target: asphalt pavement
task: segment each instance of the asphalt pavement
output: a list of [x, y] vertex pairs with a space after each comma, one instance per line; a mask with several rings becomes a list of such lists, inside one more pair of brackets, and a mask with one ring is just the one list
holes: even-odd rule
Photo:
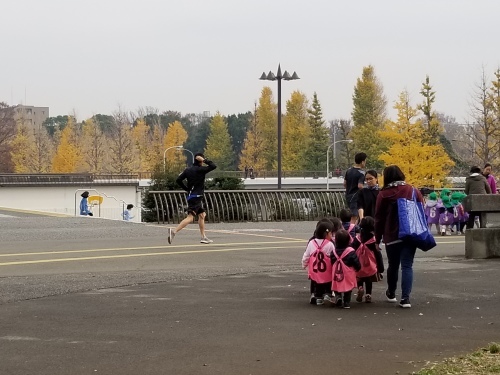
[[427, 362], [471, 351], [492, 341], [500, 341], [498, 286], [500, 266], [499, 260], [464, 260], [464, 236], [437, 237], [438, 247], [427, 253], [419, 251], [414, 264], [415, 278], [411, 310], [384, 301], [385, 281], [374, 284], [373, 303], [353, 303], [350, 311], [329, 306], [313, 306], [308, 303], [309, 287], [306, 272], [300, 268], [301, 255], [314, 228], [314, 222], [207, 224], [207, 234], [215, 243], [208, 245], [200, 244], [196, 226], [192, 225], [176, 237], [172, 246], [166, 243], [166, 227], [89, 218], [44, 216], [36, 213], [0, 211], [0, 374], [280, 374], [407, 374], [419, 369]]

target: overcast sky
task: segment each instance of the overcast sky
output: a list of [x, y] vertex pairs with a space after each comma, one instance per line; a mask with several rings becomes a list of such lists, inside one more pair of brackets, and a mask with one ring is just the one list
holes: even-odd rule
[[296, 71], [301, 79], [283, 83], [283, 106], [293, 90], [300, 90], [310, 97], [316, 90], [326, 120], [351, 117], [353, 88], [364, 67], [372, 63], [384, 89], [391, 108], [401, 90], [408, 89], [414, 104], [421, 101], [419, 91], [427, 73], [436, 92], [435, 109], [455, 117], [459, 123], [468, 120], [468, 103], [475, 84], [479, 81], [483, 66], [489, 77], [500, 66], [499, 27], [500, 0], [358, 0], [354, 1], [318, 0], [84, 0], [2, 0], [0, 6], [0, 29], [2, 37], [0, 60], [0, 101], [50, 107], [51, 116], [75, 112], [80, 120], [98, 113], [109, 114], [119, 107], [129, 111], [146, 106], [191, 113], [220, 111], [224, 115], [252, 110], [263, 86], [269, 85], [277, 97], [277, 82], [258, 81], [262, 72], [276, 71], [279, 62], [283, 70]]

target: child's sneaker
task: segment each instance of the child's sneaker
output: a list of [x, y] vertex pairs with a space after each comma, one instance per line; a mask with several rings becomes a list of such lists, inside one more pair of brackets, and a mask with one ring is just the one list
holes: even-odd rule
[[359, 287], [358, 290], [356, 300], [358, 302], [362, 302], [363, 300], [364, 293], [364, 289], [363, 287]]
[[442, 228], [441, 231], [441, 236], [445, 236], [446, 233], [445, 228]]
[[372, 298], [371, 295], [367, 294], [365, 297], [365, 301], [366, 303], [370, 303], [372, 302]]
[[337, 307], [342, 307], [343, 301], [342, 302], [342, 297], [340, 296], [336, 296], [336, 298], [335, 303]]
[[343, 307], [345, 309], [350, 309], [350, 304], [348, 302], [344, 302]]
[[323, 299], [319, 298], [317, 298], [316, 301], [316, 305], [323, 305], [324, 303]]
[[333, 297], [327, 294], [326, 294], [324, 295], [323, 296], [323, 300], [332, 304], [334, 303], [334, 299], [332, 298]]
[[310, 298], [310, 304], [315, 305], [316, 305], [316, 298], [314, 294], [312, 294]]

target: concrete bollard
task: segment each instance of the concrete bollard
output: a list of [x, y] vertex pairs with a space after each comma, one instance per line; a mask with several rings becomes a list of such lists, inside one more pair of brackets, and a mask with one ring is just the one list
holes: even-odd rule
[[476, 195], [470, 195], [465, 198], [463, 202], [464, 211], [473, 212], [480, 216], [481, 227], [477, 229], [467, 229], [465, 235], [465, 255], [467, 259], [485, 259], [489, 258], [500, 257], [500, 195], [494, 194], [480, 194]]

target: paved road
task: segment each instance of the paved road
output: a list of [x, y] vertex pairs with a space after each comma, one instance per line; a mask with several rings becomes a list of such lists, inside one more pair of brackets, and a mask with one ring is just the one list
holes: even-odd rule
[[18, 214], [0, 210], [0, 354], [0, 374], [237, 374], [316, 373], [383, 374], [408, 373], [430, 361], [472, 350], [491, 341], [500, 341], [498, 314], [500, 303], [496, 294], [500, 264], [497, 260], [479, 261], [464, 260], [464, 238], [459, 236], [437, 238], [440, 246], [428, 253], [419, 252], [415, 262], [415, 284], [412, 309], [404, 310], [383, 301], [384, 283], [375, 285], [374, 304], [354, 304], [349, 311], [326, 306], [316, 307], [308, 304], [308, 284], [304, 271], [299, 268], [305, 241], [313, 230], [314, 223], [251, 223], [207, 226], [215, 244], [201, 246], [195, 225], [178, 235], [172, 245], [166, 244], [166, 227], [87, 218], [48, 217], [27, 213]]

